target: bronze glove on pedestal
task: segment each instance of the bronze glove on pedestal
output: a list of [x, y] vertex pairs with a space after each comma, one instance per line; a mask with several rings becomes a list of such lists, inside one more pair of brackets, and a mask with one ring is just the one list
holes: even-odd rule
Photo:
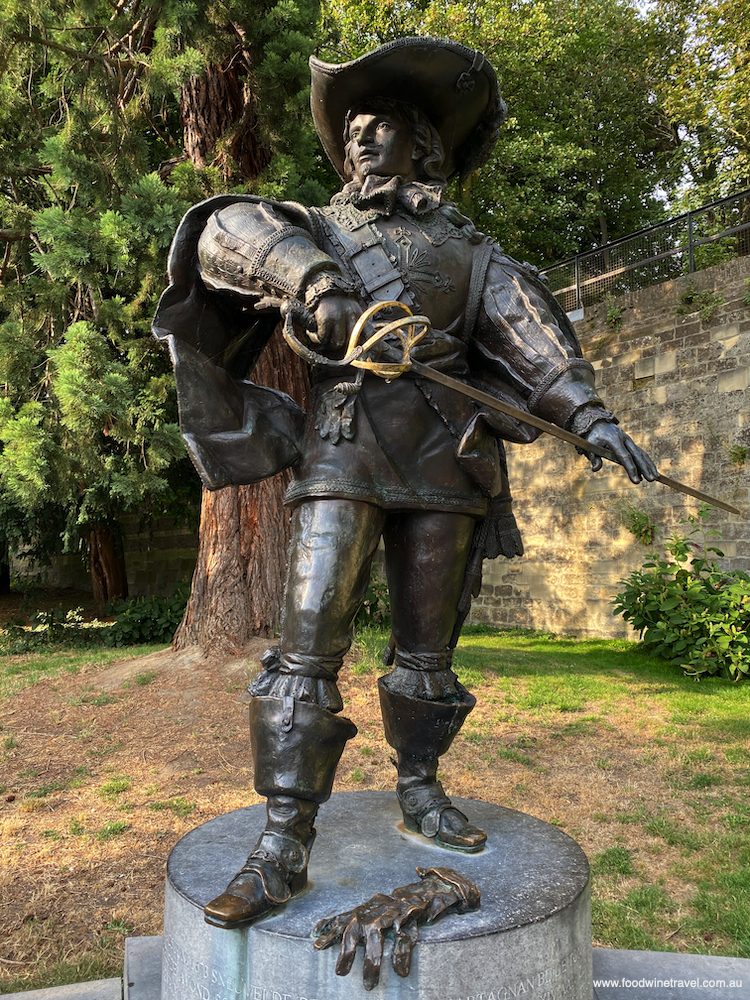
[[330, 797], [336, 767], [346, 744], [358, 731], [353, 723], [312, 704], [285, 699], [262, 697], [253, 699], [250, 706], [250, 721], [256, 791], [268, 799], [266, 828], [243, 867], [223, 892], [203, 909], [207, 923], [226, 928], [240, 927], [251, 923], [302, 890], [307, 882], [307, 865], [315, 834], [313, 824], [319, 805]]
[[420, 833], [445, 849], [469, 853], [482, 850], [487, 839], [485, 833], [471, 824], [466, 816], [453, 806], [436, 777], [439, 758], [446, 753], [470, 711], [475, 707], [476, 699], [459, 682], [455, 682], [456, 698], [452, 701], [430, 701], [397, 693], [388, 688], [389, 674], [379, 680], [379, 690], [386, 740], [397, 752], [398, 783], [397, 793], [407, 831]]
[[341, 948], [336, 967], [336, 975], [347, 976], [352, 967], [358, 944], [364, 944], [363, 978], [365, 990], [371, 990], [379, 984], [385, 937], [393, 938], [392, 965], [397, 975], [404, 977], [409, 975], [413, 950], [418, 940], [420, 924], [432, 922], [445, 912], [464, 913], [479, 907], [482, 894], [475, 884], [451, 868], [418, 868], [416, 870], [421, 881], [397, 888], [388, 894], [378, 893], [369, 900], [349, 911], [319, 921], [313, 932], [316, 950], [322, 950], [340, 942]]

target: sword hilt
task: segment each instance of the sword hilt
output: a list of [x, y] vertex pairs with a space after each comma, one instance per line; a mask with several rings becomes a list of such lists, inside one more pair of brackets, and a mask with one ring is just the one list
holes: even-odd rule
[[[352, 330], [345, 355], [340, 359], [332, 359], [316, 352], [299, 341], [294, 332], [293, 322], [296, 317], [309, 324], [310, 314], [298, 303], [289, 303], [285, 308], [284, 338], [293, 351], [309, 363], [320, 367], [341, 368], [351, 365], [371, 372], [387, 380], [395, 378], [411, 369], [411, 354], [415, 346], [424, 338], [431, 328], [430, 319], [423, 315], [414, 315], [406, 304], [396, 301], [376, 302], [362, 313]], [[401, 343], [402, 355], [400, 362], [382, 362], [366, 358], [369, 351], [391, 334], [395, 334]], [[366, 327], [380, 311], [394, 308], [401, 310], [405, 314], [394, 320], [376, 325], [374, 333], [360, 344], [360, 340]]]

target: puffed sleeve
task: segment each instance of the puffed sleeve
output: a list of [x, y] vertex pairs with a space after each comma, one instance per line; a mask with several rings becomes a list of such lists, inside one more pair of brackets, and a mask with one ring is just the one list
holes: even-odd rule
[[260, 200], [254, 203], [240, 202], [220, 209], [209, 218], [198, 243], [198, 259], [203, 282], [210, 290], [257, 298], [267, 294], [304, 300], [310, 288], [334, 286], [342, 290], [350, 290], [349, 283], [342, 278], [338, 264], [316, 244], [315, 216], [308, 211], [291, 203], [274, 203]]
[[551, 293], [531, 267], [518, 263], [495, 247], [487, 270], [481, 308], [473, 343], [480, 365], [515, 389], [525, 401], [530, 412], [578, 434], [584, 434], [598, 419], [616, 423], [616, 418], [606, 410], [595, 389], [593, 368], [583, 357], [575, 332], [567, 317]]

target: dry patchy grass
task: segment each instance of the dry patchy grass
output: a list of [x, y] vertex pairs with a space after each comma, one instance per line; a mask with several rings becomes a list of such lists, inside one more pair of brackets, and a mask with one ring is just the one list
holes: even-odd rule
[[[41, 969], [62, 961], [89, 962], [92, 976], [120, 974], [123, 936], [161, 934], [165, 862], [172, 847], [185, 832], [219, 814], [260, 801], [254, 793], [247, 727], [247, 684], [266, 642], [258, 640], [238, 659], [223, 661], [204, 657], [199, 650], [165, 651], [103, 667], [92, 665], [73, 676], [44, 677], [6, 701], [0, 735], [0, 927], [0, 987], [32, 981]], [[658, 824], [664, 816], [686, 836], [722, 835], [721, 781], [735, 782], [737, 774], [719, 753], [712, 762], [675, 757], [674, 741], [662, 738], [674, 719], [665, 702], [634, 712], [643, 692], [597, 704], [584, 697], [577, 710], [519, 708], [517, 694], [524, 686], [483, 677], [472, 683], [479, 705], [443, 762], [441, 776], [449, 792], [518, 808], [561, 827], [578, 840], [591, 859], [618, 845], [632, 861], [632, 873], [597, 879], [596, 895], [603, 907], [646, 885], [659, 886], [672, 902], [669, 917], [655, 932], [657, 946], [679, 950], [720, 952], [732, 945], [718, 932], [710, 943], [684, 918], [697, 885], [683, 874], [684, 844], [670, 842]], [[349, 715], [359, 727], [359, 736], [347, 745], [338, 773], [336, 790], [391, 789], [395, 782], [390, 749], [384, 741], [374, 673], [347, 670], [341, 686]], [[692, 787], [694, 774], [713, 773], [718, 784]]]

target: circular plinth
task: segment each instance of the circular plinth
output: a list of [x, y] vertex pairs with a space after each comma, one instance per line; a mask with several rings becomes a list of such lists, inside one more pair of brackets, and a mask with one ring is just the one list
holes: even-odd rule
[[[338, 793], [320, 809], [307, 889], [271, 915], [246, 929], [228, 931], [210, 926], [203, 921], [202, 906], [221, 892], [244, 862], [265, 823], [265, 806], [259, 805], [229, 813], [208, 822], [183, 837], [170, 854], [166, 880], [162, 1000], [386, 1000], [468, 1000], [592, 1000], [592, 958], [588, 862], [580, 847], [559, 829], [517, 811], [477, 801], [453, 799], [471, 820], [488, 832], [488, 845], [475, 856], [446, 851], [419, 836], [406, 833], [394, 793], [381, 792]], [[337, 948], [315, 952], [310, 934], [318, 919], [350, 909], [373, 895], [416, 881], [415, 867], [450, 866], [476, 883], [482, 892], [481, 909], [464, 915], [448, 914], [421, 930], [408, 979], [397, 977], [390, 966], [390, 942], [386, 946], [379, 986], [369, 993], [362, 987], [362, 949], [348, 977], [335, 976]]]

